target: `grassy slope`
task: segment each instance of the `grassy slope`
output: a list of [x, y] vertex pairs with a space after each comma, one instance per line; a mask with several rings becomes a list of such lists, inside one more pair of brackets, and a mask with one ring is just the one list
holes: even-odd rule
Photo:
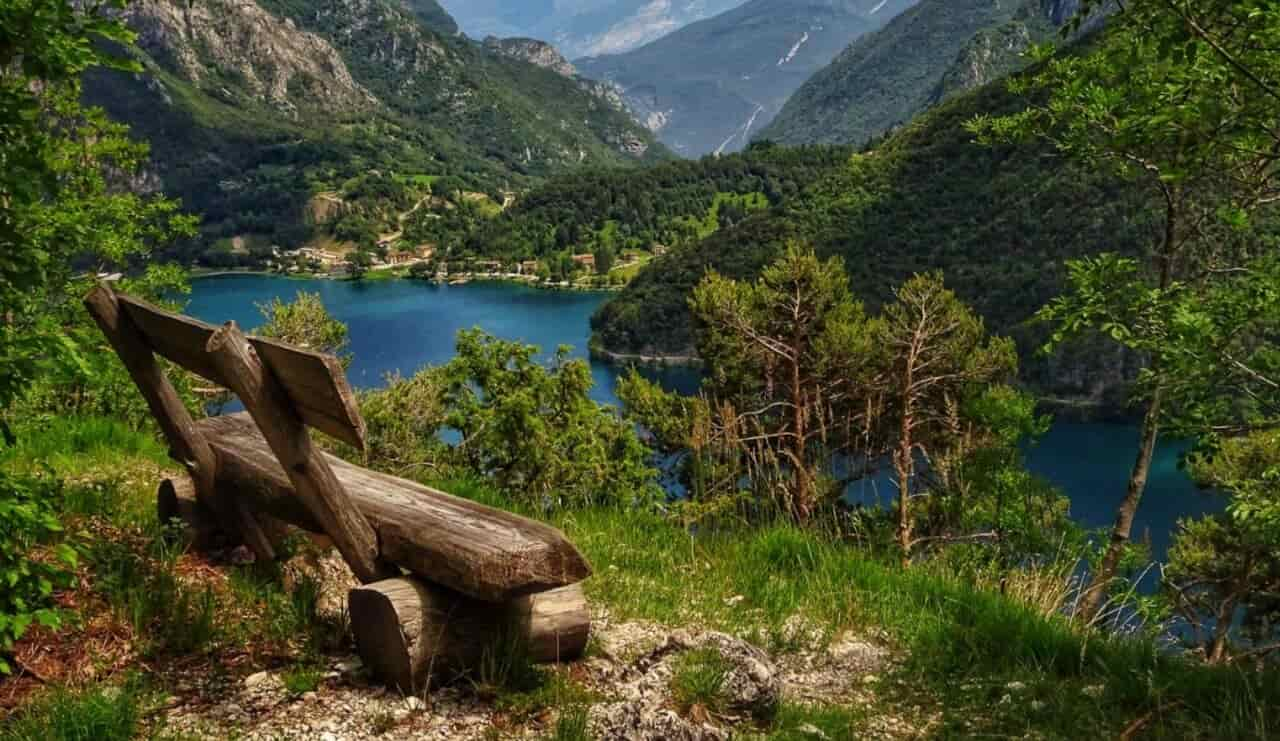
[[[645, 619], [673, 627], [699, 625], [742, 635], [778, 655], [810, 648], [783, 629], [797, 615], [820, 631], [819, 643], [847, 631], [881, 638], [902, 660], [876, 683], [875, 702], [868, 707], [783, 705], [777, 717], [746, 735], [777, 739], [806, 737], [798, 728], [811, 723], [834, 738], [860, 738], [882, 717], [907, 717], [936, 736], [1007, 735], [1088, 739], [1114, 737], [1140, 718], [1142, 738], [1262, 738], [1280, 719], [1280, 683], [1233, 669], [1208, 669], [1159, 652], [1150, 640], [1082, 635], [1065, 621], [999, 593], [995, 584], [975, 583], [928, 563], [907, 572], [858, 548], [785, 525], [692, 534], [668, 518], [642, 512], [596, 509], [551, 517], [582, 549], [597, 571], [587, 583], [589, 598], [617, 620]], [[214, 600], [209, 633], [186, 660], [174, 647], [189, 638], [199, 615], [166, 611], [140, 597], [157, 583], [138, 583], [138, 569], [126, 569], [130, 542], [154, 552], [153, 484], [141, 472], [156, 474], [161, 448], [147, 433], [130, 432], [117, 422], [69, 418], [47, 426], [20, 426], [21, 447], [0, 454], [0, 465], [22, 469], [44, 461], [82, 486], [109, 487], [115, 497], [71, 499], [68, 516], [89, 516], [88, 539], [93, 588], [125, 609], [150, 604], [152, 633], [171, 641], [149, 664], [157, 674], [115, 675], [85, 688], [40, 695], [0, 731], [2, 741], [75, 738], [126, 739], [142, 729], [165, 672], [207, 670], [232, 654], [240, 672], [260, 662], [295, 662], [285, 679], [305, 690], [314, 671], [305, 646], [263, 651], [273, 634], [306, 633], [310, 615], [266, 576], [232, 571], [225, 597]], [[592, 699], [572, 685], [571, 673], [550, 675], [544, 684], [499, 696], [498, 703], [531, 713], [566, 696], [578, 704]], [[482, 485], [453, 481], [450, 491], [499, 506], [510, 505]], [[159, 559], [154, 565], [169, 570], [177, 563]], [[122, 692], [101, 688], [124, 680]], [[72, 627], [63, 640], [75, 640], [79, 628]], [[1013, 579], [1007, 593], [1021, 594]]]

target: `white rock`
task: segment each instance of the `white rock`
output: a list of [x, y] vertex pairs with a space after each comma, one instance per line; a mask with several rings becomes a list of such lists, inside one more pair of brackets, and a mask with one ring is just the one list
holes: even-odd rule
[[813, 725], [806, 722], [795, 729], [801, 734], [824, 740], [829, 738], [825, 732]]
[[405, 699], [404, 704], [407, 710], [411, 712], [417, 712], [422, 710], [425, 708], [425, 704], [423, 700], [416, 696], [410, 696]]
[[334, 669], [342, 674], [350, 674], [359, 671], [363, 666], [362, 661], [358, 658], [354, 658], [347, 660], [338, 662], [334, 664]]
[[271, 674], [265, 670], [248, 676], [244, 681], [244, 687], [251, 689], [259, 686], [271, 679]]

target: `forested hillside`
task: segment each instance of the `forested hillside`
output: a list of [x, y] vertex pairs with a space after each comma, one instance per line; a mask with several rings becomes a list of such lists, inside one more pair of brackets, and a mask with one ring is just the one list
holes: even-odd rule
[[[273, 244], [294, 248], [316, 237], [333, 237], [334, 219], [347, 214], [344, 192], [352, 189], [351, 179], [381, 173], [400, 186], [397, 198], [408, 201], [425, 196], [432, 178], [459, 177], [467, 190], [487, 193], [500, 202], [503, 190], [524, 188], [547, 176], [575, 168], [659, 160], [669, 155], [608, 96], [589, 85], [435, 29], [450, 29], [434, 1], [403, 5], [393, 0], [267, 0], [251, 2], [147, 0], [130, 5], [126, 18], [141, 37], [133, 53], [145, 67], [143, 74], [96, 73], [85, 94], [153, 145], [154, 172], [144, 185], [181, 198], [186, 208], [204, 215], [202, 239], [186, 248], [189, 257], [226, 238], [264, 250]], [[307, 207], [316, 195], [338, 208]], [[394, 223], [381, 223], [363, 230], [393, 229]]]
[[518, 200], [517, 204], [496, 218], [478, 220], [453, 253], [510, 261], [542, 258], [561, 252], [584, 254], [606, 249], [619, 254], [625, 250], [662, 251], [704, 238], [720, 229], [742, 222], [752, 213], [778, 204], [800, 192], [805, 185], [837, 168], [853, 150], [847, 148], [822, 146], [793, 148], [756, 147], [739, 154], [668, 163], [640, 170], [619, 168], [557, 177]]
[[[1144, 203], [1112, 179], [1069, 165], [1037, 146], [989, 148], [978, 144], [964, 126], [974, 115], [1015, 111], [1024, 104], [1000, 82], [945, 104], [871, 150], [851, 156], [843, 166], [780, 206], [658, 259], [594, 318], [596, 345], [613, 352], [686, 355], [693, 346], [693, 328], [687, 303], [691, 290], [711, 268], [738, 279], [753, 276], [780, 253], [789, 239], [813, 244], [821, 256], [840, 255], [851, 275], [855, 293], [873, 306], [886, 300], [895, 286], [918, 271], [943, 270], [949, 286], [985, 317], [995, 332], [1012, 333], [1061, 288], [1066, 259], [1103, 250], [1133, 251], [1150, 236], [1152, 225]], [[1096, 378], [1059, 368], [1034, 370], [1053, 373], [1057, 390], [1094, 395]]]
[[1053, 39], [1060, 24], [1073, 15], [1077, 0], [1015, 0], [1006, 3], [987, 0], [924, 0], [879, 30], [855, 41], [801, 87], [757, 138], [793, 144], [823, 142], [860, 144], [912, 119], [915, 115], [953, 95], [999, 79], [1025, 64], [1025, 53], [1031, 45]]

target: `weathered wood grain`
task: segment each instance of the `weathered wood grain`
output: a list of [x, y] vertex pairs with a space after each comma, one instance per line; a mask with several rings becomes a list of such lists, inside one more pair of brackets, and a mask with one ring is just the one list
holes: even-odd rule
[[206, 348], [209, 358], [228, 388], [237, 394], [292, 483], [295, 494], [335, 544], [357, 577], [365, 583], [384, 579], [399, 573], [379, 557], [378, 538], [362, 513], [355, 507], [319, 449], [313, 445], [308, 430], [283, 387], [270, 369], [261, 361], [254, 348], [233, 322], [228, 322], [210, 337]]
[[[340, 362], [333, 356], [301, 349], [265, 338], [249, 337], [254, 349], [280, 382], [305, 424], [362, 450], [365, 443], [366, 428]], [[204, 322], [159, 308], [133, 297], [112, 292], [119, 304], [156, 353], [220, 386], [230, 387], [206, 351], [207, 344], [218, 328]]]
[[216, 459], [212, 449], [199, 431], [155, 356], [154, 347], [125, 310], [124, 298], [105, 285], [97, 285], [84, 299], [85, 306], [125, 366], [169, 444], [171, 457], [185, 466], [193, 479], [197, 496], [203, 505], [215, 513], [228, 531], [239, 531], [259, 559], [270, 560], [274, 558], [274, 552], [260, 526], [248, 510], [231, 502], [219, 502], [215, 495]]
[[[382, 557], [417, 575], [480, 600], [499, 602], [576, 583], [592, 573], [584, 558], [559, 530], [538, 522], [460, 498], [406, 480], [367, 470], [328, 455], [324, 456], [353, 503], [376, 531]], [[219, 486], [228, 486], [258, 509], [307, 530], [318, 531], [319, 523], [297, 500], [291, 481], [248, 416], [240, 414], [203, 420], [197, 425], [217, 454]]]
[[590, 615], [581, 585], [573, 585], [517, 599], [499, 606], [474, 600], [449, 590], [415, 578], [398, 578], [354, 588], [349, 595], [351, 623], [360, 656], [379, 678], [406, 693], [417, 693], [439, 683], [465, 677], [480, 682], [475, 670], [484, 659], [513, 660], [512, 653], [523, 652], [528, 660], [539, 663], [567, 661], [580, 657], [585, 649], [590, 632]]

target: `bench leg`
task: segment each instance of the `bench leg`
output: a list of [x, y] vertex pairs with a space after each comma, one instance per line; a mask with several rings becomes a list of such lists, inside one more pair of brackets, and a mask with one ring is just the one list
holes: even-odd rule
[[407, 694], [421, 693], [432, 685], [466, 676], [481, 682], [478, 672], [482, 662], [491, 659], [504, 660], [523, 651], [524, 658], [537, 664], [574, 660], [584, 653], [590, 630], [590, 615], [580, 583], [532, 595], [501, 605], [477, 601], [422, 580], [405, 577], [381, 581], [353, 589], [349, 596], [349, 612], [359, 654], [379, 679]]

